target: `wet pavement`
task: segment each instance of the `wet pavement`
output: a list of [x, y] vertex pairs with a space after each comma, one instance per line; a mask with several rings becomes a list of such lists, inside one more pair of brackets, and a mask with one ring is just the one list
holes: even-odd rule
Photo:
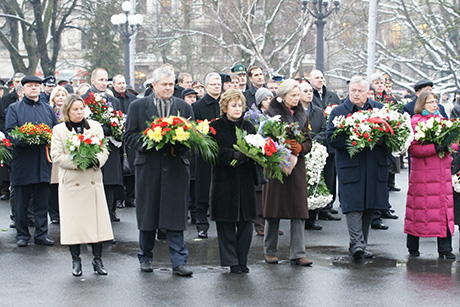
[[[283, 221], [280, 228], [286, 232], [280, 239], [279, 257], [282, 261], [277, 265], [266, 265], [263, 260], [263, 238], [254, 235], [248, 263], [251, 273], [238, 275], [230, 274], [229, 269], [220, 267], [215, 226], [212, 222], [208, 240], [197, 240], [194, 225], [189, 225], [189, 230], [185, 233], [189, 251], [189, 266], [195, 271], [192, 278], [172, 276], [166, 243], [158, 240], [154, 252], [154, 273], [141, 273], [136, 255], [138, 251], [137, 232], [134, 207], [117, 210], [122, 222], [113, 224], [117, 244], [104, 245], [103, 260], [109, 276], [99, 276], [92, 273], [90, 248], [82, 247], [83, 277], [71, 276], [71, 261], [67, 246], [58, 245], [51, 247], [35, 246], [32, 239], [27, 248], [17, 248], [14, 229], [9, 228], [9, 203], [0, 200], [0, 306], [11, 306], [20, 303], [24, 306], [250, 306], [363, 306], [367, 305], [388, 306], [452, 306], [460, 296], [460, 265], [458, 261], [451, 261], [437, 258], [436, 238], [422, 238], [420, 242], [421, 258], [409, 258], [405, 244], [406, 237], [403, 232], [404, 212], [407, 184], [407, 170], [396, 176], [397, 186], [402, 187], [402, 192], [390, 192], [390, 201], [400, 218], [396, 220], [383, 220], [390, 228], [386, 230], [370, 230], [368, 250], [375, 252], [375, 258], [356, 263], [348, 257], [348, 234], [344, 218], [340, 221], [317, 221], [324, 229], [320, 231], [306, 231], [307, 257], [315, 262], [312, 267], [290, 266], [289, 261], [289, 222]], [[59, 225], [50, 225], [49, 237], [59, 242]], [[453, 240], [454, 252], [459, 259], [459, 237], [456, 231]]]

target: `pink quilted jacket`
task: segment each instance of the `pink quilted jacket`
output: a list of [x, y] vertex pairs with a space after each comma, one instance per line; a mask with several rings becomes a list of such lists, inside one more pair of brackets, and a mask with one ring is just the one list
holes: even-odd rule
[[[446, 237], [448, 228], [453, 236], [454, 230], [453, 193], [451, 178], [451, 156], [447, 153], [441, 160], [436, 153], [434, 144], [429, 144], [423, 145], [419, 142], [414, 140], [409, 149], [411, 160], [411, 168], [407, 198], [404, 231], [405, 233], [421, 237]], [[417, 114], [412, 118], [411, 122], [413, 130], [419, 121], [427, 121], [432, 115], [424, 116]], [[458, 144], [452, 144], [453, 150], [458, 150]]]

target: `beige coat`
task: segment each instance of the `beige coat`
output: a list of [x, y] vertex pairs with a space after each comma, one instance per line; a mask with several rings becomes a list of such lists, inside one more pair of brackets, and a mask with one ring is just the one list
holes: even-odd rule
[[[102, 173], [100, 169], [90, 168], [84, 171], [75, 167], [69, 159], [69, 153], [65, 147], [66, 142], [75, 131], [70, 132], [64, 123], [55, 126], [53, 130], [51, 149], [51, 155], [54, 165], [59, 167], [59, 200], [61, 243], [67, 245], [86, 243], [93, 243], [105, 241], [113, 239], [113, 234], [102, 181]], [[101, 126], [97, 121], [88, 120], [90, 128], [88, 132], [94, 133], [101, 138], [103, 137], [103, 131]], [[106, 161], [109, 154], [106, 149], [102, 153], [98, 154], [98, 159], [101, 167]]]

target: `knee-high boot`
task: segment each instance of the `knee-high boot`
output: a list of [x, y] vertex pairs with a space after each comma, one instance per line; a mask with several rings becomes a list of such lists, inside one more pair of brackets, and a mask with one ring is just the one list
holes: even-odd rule
[[103, 247], [102, 243], [93, 243], [92, 246], [93, 256], [94, 256], [92, 264], [95, 272], [100, 275], [107, 275], [107, 271], [105, 269], [101, 258], [102, 256], [102, 251]]
[[81, 276], [82, 274], [82, 270], [80, 254], [80, 246], [79, 244], [77, 245], [70, 245], [69, 248], [72, 258], [72, 274], [75, 276]]

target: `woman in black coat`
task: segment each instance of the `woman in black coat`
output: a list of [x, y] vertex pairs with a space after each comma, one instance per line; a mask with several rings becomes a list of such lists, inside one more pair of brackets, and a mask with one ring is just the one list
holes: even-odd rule
[[[221, 263], [222, 266], [230, 266], [231, 272], [237, 274], [248, 273], [247, 258], [252, 238], [252, 222], [256, 217], [256, 200], [254, 182], [255, 167], [254, 162], [232, 147], [236, 142], [236, 127], [251, 134], [255, 134], [255, 128], [251, 123], [243, 119], [242, 115], [245, 108], [245, 99], [239, 90], [230, 89], [220, 98], [220, 107], [222, 118], [216, 120], [211, 123], [216, 132], [215, 139], [219, 146], [219, 153], [217, 162], [212, 171], [210, 199], [211, 211], [211, 219], [216, 222]], [[231, 165], [236, 159], [236, 166]]]

